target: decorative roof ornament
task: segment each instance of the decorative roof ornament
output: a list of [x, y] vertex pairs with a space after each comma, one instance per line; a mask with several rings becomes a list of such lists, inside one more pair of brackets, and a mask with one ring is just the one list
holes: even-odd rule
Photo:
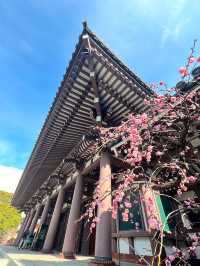
[[200, 66], [199, 66], [195, 68], [194, 68], [191, 74], [192, 74], [192, 75], [195, 80], [199, 80], [200, 78]]

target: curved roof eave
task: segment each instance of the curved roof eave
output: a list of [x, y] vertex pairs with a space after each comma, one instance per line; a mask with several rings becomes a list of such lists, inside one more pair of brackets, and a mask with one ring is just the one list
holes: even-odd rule
[[[40, 133], [25, 169], [14, 194], [12, 202], [13, 205], [20, 208], [34, 192], [37, 187], [41, 185], [48, 176], [48, 174], [56, 168], [64, 157], [71, 151], [71, 145], [64, 142], [69, 137], [72, 142], [77, 143], [81, 136], [85, 134], [89, 125], [93, 125], [92, 121], [89, 121], [89, 110], [93, 104], [93, 94], [90, 88], [90, 81], [88, 77], [87, 60], [83, 55], [85, 48], [82, 38], [86, 33], [97, 51], [96, 55], [102, 54], [110, 65], [100, 60], [101, 58], [97, 56], [94, 59], [96, 63], [96, 70], [105, 80], [105, 84], [109, 79], [100, 72], [105, 69], [110, 73], [116, 69], [118, 73], [113, 72], [113, 77], [116, 81], [120, 76], [121, 87], [114, 87], [108, 93], [106, 103], [105, 98], [105, 88], [102, 92], [102, 104], [104, 108], [110, 104], [115, 112], [115, 119], [122, 116], [121, 110], [125, 113], [129, 112], [134, 103], [143, 109], [141, 92], [144, 95], [153, 93], [149, 87], [143, 82], [116, 57], [96, 36], [89, 28], [85, 25], [68, 66], [65, 74], [49, 112]], [[132, 95], [133, 99], [132, 103], [127, 99], [122, 99], [127, 97], [128, 93]], [[116, 104], [113, 99], [116, 97], [116, 102], [121, 104], [121, 109], [116, 109]], [[135, 86], [133, 90], [128, 87], [131, 82]], [[50, 148], [55, 147], [54, 154]], [[86, 119], [88, 123], [86, 127], [84, 126]], [[122, 90], [127, 90], [126, 95]], [[76, 133], [78, 128], [80, 134]], [[55, 142], [55, 146], [51, 144]], [[125, 85], [122, 86], [123, 81]]]

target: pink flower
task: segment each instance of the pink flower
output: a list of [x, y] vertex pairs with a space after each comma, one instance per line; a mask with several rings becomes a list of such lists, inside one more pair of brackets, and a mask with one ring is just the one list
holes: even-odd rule
[[149, 218], [148, 220], [149, 228], [154, 230], [157, 229], [158, 229], [158, 221], [154, 218]]
[[151, 146], [150, 144], [147, 148], [148, 152], [152, 152], [153, 148], [152, 144]]
[[189, 250], [192, 252], [195, 252], [196, 250], [196, 246], [192, 246], [190, 248], [189, 246]]
[[182, 195], [182, 192], [179, 188], [177, 191], [177, 195], [180, 196]]
[[200, 56], [197, 57], [197, 62], [200, 62]]
[[184, 184], [181, 188], [185, 193], [188, 189]]
[[171, 266], [171, 261], [168, 259], [165, 260], [165, 265], [167, 266]]
[[133, 138], [134, 137], [137, 135], [138, 132], [137, 129], [132, 127], [130, 130], [130, 132]]
[[160, 151], [157, 151], [156, 154], [156, 156], [162, 156], [164, 153]]
[[148, 117], [146, 113], [143, 113], [141, 116], [141, 121], [144, 125], [145, 124], [148, 122]]
[[186, 67], [180, 67], [179, 69], [179, 73], [180, 73], [182, 77], [184, 77], [188, 75], [188, 71]]
[[93, 217], [93, 213], [91, 211], [89, 214], [90, 219], [91, 218]]
[[195, 235], [190, 238], [194, 241], [198, 241], [198, 237]]
[[113, 219], [117, 219], [117, 212], [116, 211], [112, 211], [112, 217]]
[[151, 104], [149, 103], [151, 102], [146, 99], [144, 99], [144, 104], [146, 105]]
[[163, 81], [160, 81], [159, 84], [161, 86], [165, 86], [167, 84]]
[[171, 99], [170, 99], [172, 103], [175, 103], [176, 101], [176, 97], [171, 97]]
[[117, 195], [115, 199], [117, 202], [121, 202], [123, 198], [121, 195]]
[[158, 98], [155, 98], [154, 101], [155, 104], [161, 108], [164, 106], [164, 101], [163, 103], [162, 99]]
[[191, 176], [188, 177], [189, 182], [194, 183], [197, 179], [197, 177]]
[[95, 222], [94, 224], [93, 222], [91, 225], [91, 228], [95, 228], [96, 226]]
[[192, 56], [191, 56], [188, 61], [190, 63], [188, 64], [193, 64], [195, 62], [195, 58]]
[[151, 161], [151, 153], [148, 152], [146, 155], [146, 159], [148, 163], [149, 162]]
[[127, 212], [123, 212], [125, 213], [122, 213], [123, 219], [123, 221], [128, 221], [129, 217], [128, 213]]
[[169, 259], [171, 262], [175, 260], [175, 256], [171, 255], [170, 254]]
[[133, 205], [129, 202], [125, 202], [124, 204], [126, 208], [131, 208], [132, 206]]

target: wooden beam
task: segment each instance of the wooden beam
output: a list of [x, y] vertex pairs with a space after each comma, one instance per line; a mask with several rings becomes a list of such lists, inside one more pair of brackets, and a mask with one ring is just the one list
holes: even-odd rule
[[153, 234], [147, 231], [139, 230], [130, 230], [128, 231], [120, 231], [117, 233], [112, 233], [112, 238], [128, 237], [152, 237], [153, 235]]
[[122, 159], [116, 157], [112, 155], [111, 157], [111, 161], [112, 165], [113, 165], [119, 168], [127, 170], [128, 169], [132, 168], [132, 167], [129, 163]]

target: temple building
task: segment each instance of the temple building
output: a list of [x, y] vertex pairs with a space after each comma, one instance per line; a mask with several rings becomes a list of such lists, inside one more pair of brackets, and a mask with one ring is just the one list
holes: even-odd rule
[[[99, 125], [106, 128], [118, 125], [131, 113], [137, 114], [145, 112], [146, 107], [143, 102], [145, 97], [153, 94], [152, 90], [136, 75], [119, 60], [89, 28], [84, 22], [82, 32], [57, 93], [22, 176], [17, 187], [11, 204], [18, 209], [25, 212], [26, 216], [18, 233], [16, 244], [18, 244], [24, 232], [28, 230], [33, 236], [31, 247], [46, 253], [56, 251], [62, 253], [63, 258], [75, 258], [77, 254], [82, 255], [95, 256], [90, 265], [113, 265], [119, 260], [139, 263], [139, 258], [143, 257], [142, 265], [153, 256], [153, 236], [148, 227], [146, 210], [143, 202], [139, 200], [143, 191], [133, 194], [131, 200], [138, 203], [130, 210], [133, 218], [130, 222], [124, 222], [120, 214], [117, 222], [112, 220], [110, 211], [112, 199], [110, 192], [103, 200], [103, 204], [99, 206], [97, 212], [100, 219], [95, 231], [90, 232], [90, 223], [84, 218], [80, 220], [81, 215], [85, 212], [88, 201], [92, 198], [93, 192], [98, 181], [122, 169], [128, 169], [129, 165], [119, 156], [121, 143], [117, 143], [106, 150], [100, 150], [97, 154], [98, 133], [94, 128]], [[155, 212], [159, 211], [160, 219], [165, 219], [167, 210], [173, 208], [173, 204], [160, 197], [156, 199], [157, 205]], [[103, 184], [104, 191], [112, 191], [113, 183], [108, 181]], [[167, 252], [173, 244], [174, 239], [168, 239], [165, 244]], [[184, 239], [179, 238], [180, 244], [185, 245]], [[168, 228], [173, 225], [174, 219], [171, 224], [165, 224]]]

